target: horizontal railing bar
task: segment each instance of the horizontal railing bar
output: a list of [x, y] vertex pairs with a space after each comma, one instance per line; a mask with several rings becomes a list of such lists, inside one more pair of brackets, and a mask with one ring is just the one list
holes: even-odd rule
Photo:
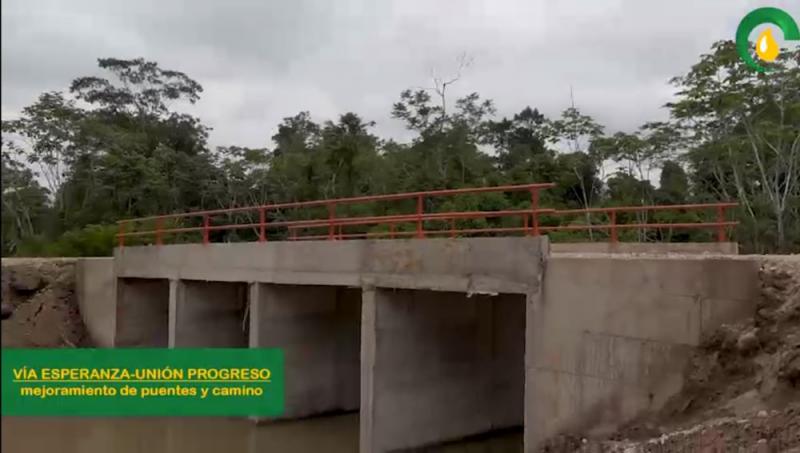
[[691, 204], [669, 205], [635, 206], [604, 207], [577, 209], [555, 210], [554, 215], [580, 214], [598, 212], [626, 212], [647, 211], [670, 210], [694, 210], [715, 208], [722, 207], [737, 207], [739, 203], [731, 202], [725, 202], [721, 203], [711, 203]]
[[[301, 220], [289, 221], [273, 221], [265, 224], [266, 227], [286, 226], [290, 229], [337, 226], [367, 225], [369, 224], [413, 222], [419, 219], [425, 220], [444, 220], [474, 218], [490, 218], [495, 217], [529, 215], [533, 213], [548, 213], [554, 211], [551, 209], [541, 209], [536, 211], [526, 210], [482, 211], [466, 211], [422, 214], [422, 216], [414, 214], [349, 218], [345, 217], [330, 219]], [[149, 230], [145, 231], [118, 233], [117, 237], [139, 236], [148, 234], [198, 231], [202, 231], [207, 228], [201, 226], [172, 229]], [[261, 223], [249, 223], [247, 224], [232, 224], [207, 226], [208, 230], [243, 229], [259, 227]]]
[[219, 209], [168, 214], [120, 220], [116, 223], [126, 224], [150, 220], [202, 216], [264, 209], [271, 210], [306, 207], [323, 206], [334, 204], [348, 204], [365, 202], [386, 201], [417, 198], [421, 196], [426, 197], [450, 196], [454, 195], [493, 192], [499, 192], [520, 191], [534, 189], [544, 189], [554, 187], [556, 183], [531, 183], [533, 184], [512, 185], [485, 187], [437, 190], [365, 196], [283, 203]]
[[[737, 226], [739, 221], [729, 221], [727, 222], [689, 223], [615, 224], [575, 225], [551, 226], [539, 226], [540, 231], [599, 230], [616, 228], [621, 229], [644, 228], [707, 228], [723, 226]], [[119, 233], [115, 236], [120, 237], [128, 237], [153, 235], [158, 231], [162, 233], [196, 232], [204, 230], [204, 227], [190, 227], [177, 229], [153, 230]], [[260, 223], [251, 223], [249, 224], [238, 224], [209, 226], [207, 230], [245, 229], [259, 227]], [[368, 223], [333, 223], [334, 226], [341, 226], [385, 223], [382, 221], [374, 220]], [[394, 223], [414, 222], [418, 217], [409, 214], [406, 221], [392, 219], [383, 221]], [[305, 225], [293, 225], [288, 228], [293, 229], [327, 226], [330, 224], [326, 222], [322, 224], [309, 226]], [[467, 230], [425, 230], [426, 233], [440, 232], [444, 233], [465, 231]], [[440, 217], [424, 219], [422, 220], [447, 220], [451, 218]], [[529, 213], [529, 211], [512, 211], [517, 215]], [[413, 234], [415, 232], [404, 232], [398, 231], [393, 234], [398, 235], [406, 233]], [[279, 225], [275, 222], [266, 225], [271, 227]], [[379, 231], [374, 234], [385, 234]], [[391, 235], [391, 232], [386, 232], [385, 235]], [[329, 235], [319, 235], [327, 238]], [[514, 229], [503, 229], [510, 231]]]
[[725, 226], [735, 226], [740, 223], [737, 221], [730, 221], [726, 222], [694, 223], [664, 223], [642, 224], [608, 224], [586, 225], [543, 226], [539, 228], [542, 231], [553, 231], [596, 230], [611, 229], [615, 228], [619, 229], [650, 228], [707, 228]]
[[[460, 229], [452, 230], [424, 230], [425, 235], [440, 235], [464, 233], [472, 234], [476, 233], [493, 232], [525, 232], [530, 230], [530, 228], [520, 227], [501, 227], [496, 228]], [[336, 238], [361, 238], [379, 236], [412, 236], [417, 233], [414, 231], [398, 231], [394, 232], [379, 232], [353, 233], [337, 235]], [[303, 235], [294, 237], [293, 240], [306, 240], [329, 239], [328, 235], [319, 234], [321, 235]]]

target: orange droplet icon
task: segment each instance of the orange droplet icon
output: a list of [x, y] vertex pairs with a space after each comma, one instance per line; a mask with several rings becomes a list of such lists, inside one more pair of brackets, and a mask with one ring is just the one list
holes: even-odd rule
[[775, 60], [779, 53], [779, 48], [778, 44], [773, 37], [771, 28], [766, 28], [758, 37], [756, 41], [756, 52], [759, 58], [764, 61], [771, 62]]

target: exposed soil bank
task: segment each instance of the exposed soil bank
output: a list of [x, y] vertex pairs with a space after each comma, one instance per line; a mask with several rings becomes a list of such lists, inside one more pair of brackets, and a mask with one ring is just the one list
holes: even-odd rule
[[4, 310], [10, 315], [2, 320], [2, 347], [39, 347], [46, 348], [69, 347], [86, 347], [91, 346], [81, 318], [75, 294], [75, 259], [45, 259], [3, 258], [2, 263], [2, 299]]

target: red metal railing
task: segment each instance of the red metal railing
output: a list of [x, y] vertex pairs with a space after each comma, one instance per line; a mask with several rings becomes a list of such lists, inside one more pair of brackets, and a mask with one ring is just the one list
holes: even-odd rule
[[[563, 210], [544, 209], [539, 206], [540, 191], [555, 186], [551, 183], [543, 183], [429, 191], [274, 204], [162, 215], [119, 221], [118, 239], [120, 248], [124, 247], [126, 238], [147, 236], [154, 237], [157, 245], [162, 244], [165, 235], [172, 234], [201, 232], [203, 243], [209, 244], [211, 232], [222, 230], [255, 229], [259, 243], [268, 241], [268, 229], [286, 229], [289, 240], [350, 239], [356, 238], [450, 236], [482, 234], [501, 234], [520, 233], [535, 236], [545, 233], [560, 231], [585, 231], [606, 230], [610, 241], [617, 243], [619, 230], [634, 229], [709, 229], [715, 231], [717, 240], [722, 242], [727, 240], [726, 229], [736, 226], [739, 222], [726, 220], [726, 209], [738, 206], [730, 202], [674, 205], [613, 207]], [[425, 213], [425, 199], [481, 193], [504, 193], [508, 192], [530, 192], [530, 207], [525, 209], [486, 211], [460, 211]], [[645, 213], [657, 211], [687, 211], [714, 209], [717, 220], [712, 222], [654, 223], [641, 222], [631, 223], [618, 223], [620, 215], [631, 213]], [[414, 200], [416, 208], [414, 213], [347, 217], [337, 217], [336, 206], [364, 203], [393, 201]], [[294, 209], [326, 207], [327, 217], [299, 220], [269, 220], [268, 213]], [[589, 216], [601, 214], [608, 219], [607, 223], [565, 224], [542, 226], [542, 219], [570, 216]], [[515, 225], [459, 228], [458, 223], [474, 219], [488, 219], [492, 218], [517, 218], [519, 223]], [[253, 222], [212, 225], [211, 221], [215, 216], [258, 212], [258, 222]], [[202, 226], [164, 228], [165, 223], [182, 221], [188, 219], [202, 219]], [[349, 228], [387, 226], [387, 231], [345, 231]], [[137, 231], [134, 226], [153, 221], [154, 228]], [[444, 228], [426, 229], [426, 224], [445, 224]]]
[[[560, 210], [553, 211], [550, 215], [561, 216], [596, 214], [605, 214], [608, 220], [606, 224], [592, 224], [562, 225], [539, 228], [543, 232], [581, 230], [605, 230], [609, 232], [609, 242], [618, 242], [618, 230], [625, 229], [708, 229], [716, 231], [716, 238], [719, 243], [727, 241], [726, 229], [737, 225], [738, 221], [728, 221], [726, 215], [726, 209], [736, 207], [738, 203], [728, 202], [713, 203], [685, 204], [669, 205], [631, 206]], [[700, 211], [714, 209], [717, 221], [708, 222], [628, 223], [618, 223], [619, 214], [626, 213], [646, 213], [660, 211]]]
[[[300, 238], [296, 233], [301, 229], [326, 228], [327, 234], [312, 236], [317, 239], [341, 239], [358, 237], [357, 234], [343, 232], [344, 227], [388, 224], [390, 229], [388, 237], [411, 236], [423, 238], [428, 234], [442, 234], [439, 230], [425, 230], [425, 221], [451, 221], [451, 235], [459, 234], [476, 233], [477, 229], [456, 230], [455, 220], [466, 219], [517, 216], [523, 218], [523, 223], [527, 226], [529, 217], [531, 227], [527, 229], [531, 235], [538, 235], [539, 215], [553, 210], [539, 210], [539, 190], [555, 187], [553, 183], [530, 184], [439, 190], [297, 202], [180, 213], [146, 217], [119, 221], [118, 245], [124, 247], [126, 238], [144, 236], [154, 237], [158, 245], [162, 244], [165, 234], [201, 232], [203, 243], [210, 243], [210, 232], [220, 230], [257, 229], [259, 242], [268, 241], [268, 228], [287, 228], [293, 240]], [[424, 213], [424, 201], [430, 198], [482, 193], [502, 193], [507, 192], [529, 192], [531, 197], [530, 209], [498, 211], [477, 211]], [[363, 203], [394, 201], [416, 200], [416, 213], [360, 217], [336, 217], [336, 206]], [[328, 216], [324, 219], [268, 221], [268, 212], [312, 207], [326, 207]], [[259, 215], [258, 222], [212, 225], [210, 220], [215, 216], [236, 213], [244, 213], [257, 211]], [[202, 226], [164, 228], [164, 222], [202, 218]], [[484, 228], [480, 231], [487, 233], [509, 231], [521, 231], [521, 228]], [[137, 231], [129, 228], [150, 221], [154, 223], [153, 229]], [[414, 231], [394, 231], [394, 227], [404, 223], [413, 223]], [[310, 238], [307, 234], [302, 239]]]

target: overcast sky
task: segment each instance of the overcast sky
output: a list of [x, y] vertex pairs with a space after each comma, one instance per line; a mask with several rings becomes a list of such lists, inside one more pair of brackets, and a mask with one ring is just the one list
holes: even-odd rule
[[644, 121], [666, 118], [662, 106], [674, 92], [666, 81], [687, 70], [716, 39], [733, 39], [739, 20], [751, 9], [762, 6], [779, 6], [800, 20], [800, 0], [753, 1], [745, 0], [496, 0], [474, 1], [444, 0], [322, 0], [318, 1], [128, 0], [2, 0], [2, 116], [10, 119], [45, 90], [66, 90], [72, 78], [97, 73], [97, 57], [143, 58], [157, 61], [162, 67], [183, 71], [204, 86], [203, 98], [189, 110], [212, 127], [211, 145], [273, 146], [268, 141], [282, 118], [307, 109], [320, 122], [351, 110], [376, 123], [377, 134], [406, 139], [402, 123], [389, 117], [392, 104], [404, 88], [430, 85], [431, 70], [444, 75], [454, 72], [458, 54], [467, 53], [474, 61], [453, 89], [453, 97], [475, 91], [495, 101], [499, 115], [511, 115], [528, 104], [553, 117], [568, 105], [572, 85], [577, 106], [603, 123], [609, 132], [634, 129]]

